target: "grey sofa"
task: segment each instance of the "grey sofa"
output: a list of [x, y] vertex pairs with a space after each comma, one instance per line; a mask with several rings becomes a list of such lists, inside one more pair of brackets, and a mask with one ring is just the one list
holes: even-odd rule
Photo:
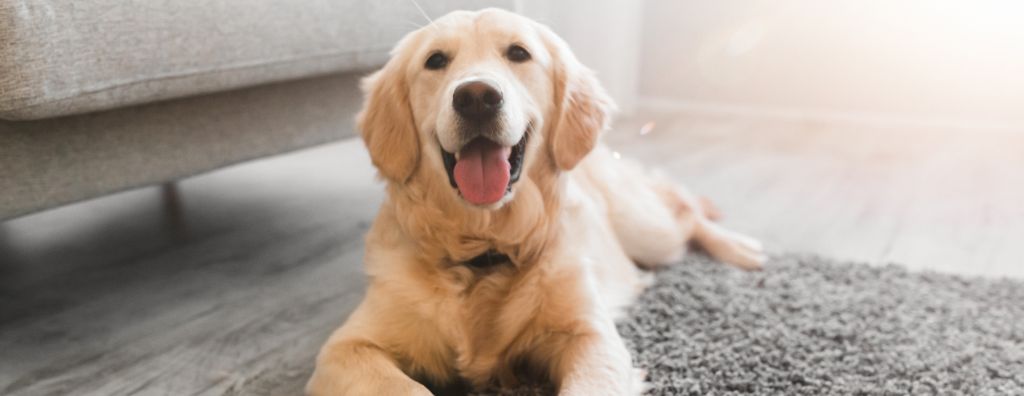
[[[402, 35], [427, 22], [410, 0], [351, 1], [333, 0], [211, 0], [202, 2], [90, 0], [84, 1], [0, 0], [0, 220], [121, 190], [170, 181], [242, 161], [303, 148], [352, 136], [352, 117], [359, 107], [358, 77], [386, 60], [388, 50]], [[475, 9], [491, 6], [513, 9], [513, 0], [418, 0], [428, 15], [438, 16], [454, 9]]]

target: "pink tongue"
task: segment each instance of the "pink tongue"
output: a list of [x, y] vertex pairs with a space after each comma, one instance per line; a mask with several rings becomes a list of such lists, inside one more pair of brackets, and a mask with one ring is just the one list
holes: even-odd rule
[[511, 152], [511, 147], [503, 147], [487, 139], [479, 138], [466, 145], [461, 151], [458, 160], [454, 168], [454, 175], [458, 188], [464, 199], [473, 204], [480, 205], [490, 204], [499, 201], [505, 194], [510, 178], [510, 165], [508, 158]]

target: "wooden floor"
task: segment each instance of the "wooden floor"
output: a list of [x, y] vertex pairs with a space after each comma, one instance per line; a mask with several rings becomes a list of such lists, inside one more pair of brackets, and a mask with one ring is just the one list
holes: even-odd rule
[[[230, 168], [177, 183], [177, 191], [155, 188], [137, 190], [0, 223], [0, 395], [145, 395], [298, 394], [311, 369], [316, 349], [359, 300], [365, 287], [361, 272], [362, 238], [382, 195], [360, 142], [349, 141]], [[725, 224], [764, 240], [771, 251], [799, 251], [870, 262], [899, 262], [914, 268], [993, 276], [1024, 277], [1024, 134], [800, 122], [669, 112], [645, 112], [621, 122], [607, 140], [617, 151], [660, 166], [701, 194], [711, 197], [726, 212]], [[638, 133], [651, 120], [657, 126], [645, 136]]]
[[[697, 192], [711, 197], [726, 212], [725, 224], [761, 238], [771, 250], [809, 252], [837, 258], [878, 263], [895, 262], [916, 269], [926, 269], [970, 275], [1024, 277], [1024, 131], [988, 131], [857, 124], [850, 122], [799, 122], [775, 119], [648, 112], [622, 122], [608, 141], [627, 155], [642, 158], [663, 168]], [[654, 121], [656, 127], [648, 135], [638, 135], [644, 124]]]

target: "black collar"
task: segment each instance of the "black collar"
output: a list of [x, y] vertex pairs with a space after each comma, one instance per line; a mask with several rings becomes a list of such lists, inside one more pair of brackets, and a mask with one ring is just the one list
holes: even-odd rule
[[512, 262], [510, 258], [506, 255], [495, 250], [491, 249], [463, 263], [471, 268], [484, 269]]

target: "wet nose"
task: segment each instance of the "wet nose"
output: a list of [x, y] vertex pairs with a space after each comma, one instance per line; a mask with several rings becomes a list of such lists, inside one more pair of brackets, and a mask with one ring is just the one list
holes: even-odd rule
[[456, 88], [453, 98], [453, 107], [458, 114], [465, 119], [475, 121], [488, 121], [494, 118], [500, 109], [503, 103], [503, 96], [497, 89], [490, 84], [482, 81], [469, 81], [461, 84]]

